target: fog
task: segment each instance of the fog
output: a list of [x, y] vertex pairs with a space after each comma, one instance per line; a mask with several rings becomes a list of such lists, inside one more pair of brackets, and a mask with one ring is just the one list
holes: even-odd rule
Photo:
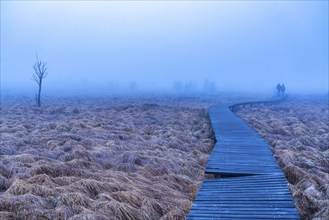
[[43, 83], [43, 94], [113, 94], [129, 92], [211, 92], [232, 91], [265, 93], [274, 91], [277, 83], [285, 83], [288, 92], [306, 92], [328, 93], [328, 1], [232, 1], [140, 1], [69, 1], [1, 1], [1, 94], [15, 93], [19, 92], [33, 96], [37, 89], [36, 83], [32, 81], [33, 65], [36, 59], [36, 52], [41, 60], [46, 61], [49, 72]]

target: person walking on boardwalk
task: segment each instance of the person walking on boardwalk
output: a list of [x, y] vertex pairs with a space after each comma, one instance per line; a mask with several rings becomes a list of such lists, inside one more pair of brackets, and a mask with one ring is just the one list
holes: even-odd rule
[[281, 95], [282, 89], [282, 87], [279, 82], [276, 87], [277, 89], [277, 94], [279, 98]]
[[281, 94], [283, 98], [285, 91], [285, 85], [283, 83], [281, 86], [281, 92], [283, 94]]

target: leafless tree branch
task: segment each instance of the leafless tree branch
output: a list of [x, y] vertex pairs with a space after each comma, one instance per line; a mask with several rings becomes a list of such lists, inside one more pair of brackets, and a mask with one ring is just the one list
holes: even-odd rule
[[37, 83], [39, 88], [36, 100], [38, 106], [40, 107], [41, 105], [41, 92], [42, 80], [48, 75], [48, 71], [47, 66], [46, 68], [47, 63], [40, 60], [39, 59], [37, 53], [36, 55], [36, 59], [37, 59], [34, 65], [33, 64], [34, 74], [32, 75], [32, 79]]

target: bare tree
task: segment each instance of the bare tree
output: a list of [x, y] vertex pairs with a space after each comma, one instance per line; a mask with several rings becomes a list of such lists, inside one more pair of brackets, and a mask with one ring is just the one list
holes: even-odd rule
[[36, 102], [38, 107], [41, 107], [41, 93], [42, 81], [47, 75], [48, 74], [46, 65], [48, 64], [38, 59], [37, 53], [36, 56], [37, 59], [33, 67], [35, 72], [32, 77], [33, 77], [33, 79], [38, 85], [38, 94], [36, 94]]

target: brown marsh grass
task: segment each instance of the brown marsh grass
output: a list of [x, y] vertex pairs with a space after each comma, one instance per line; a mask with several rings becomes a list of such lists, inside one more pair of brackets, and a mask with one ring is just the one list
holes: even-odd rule
[[204, 177], [204, 168], [209, 154], [214, 144], [213, 134], [206, 114], [207, 104], [193, 101], [189, 102], [142, 100], [85, 100], [68, 100], [50, 101], [41, 108], [37, 108], [28, 103], [2, 103], [0, 125], [1, 138], [0, 155], [0, 219], [183, 219], [187, 216], [193, 200]]
[[[48, 100], [42, 108], [35, 108], [25, 99], [1, 102], [0, 132], [1, 136], [0, 149], [0, 219], [185, 219], [204, 176], [204, 169], [209, 154], [214, 144], [213, 134], [206, 114], [208, 106], [216, 102], [236, 103], [246, 100], [245, 97], [230, 97], [225, 100], [221, 97], [216, 99], [184, 98], [177, 99], [163, 97], [159, 99], [149, 98], [130, 99], [116, 98], [102, 99], [80, 98], [54, 99]], [[286, 176], [295, 201], [303, 219], [326, 219], [329, 214], [329, 122], [328, 101], [324, 98], [295, 98], [278, 105], [254, 107], [249, 107], [241, 110], [237, 113], [245, 119], [271, 144], [272, 150]]]
[[249, 107], [238, 111], [238, 115], [249, 122], [270, 144], [274, 155], [286, 176], [289, 183], [290, 190], [301, 215], [303, 219], [328, 219], [329, 213], [329, 109], [327, 96], [320, 97], [314, 96], [314, 97], [294, 98], [289, 99], [281, 104], [264, 107]]

